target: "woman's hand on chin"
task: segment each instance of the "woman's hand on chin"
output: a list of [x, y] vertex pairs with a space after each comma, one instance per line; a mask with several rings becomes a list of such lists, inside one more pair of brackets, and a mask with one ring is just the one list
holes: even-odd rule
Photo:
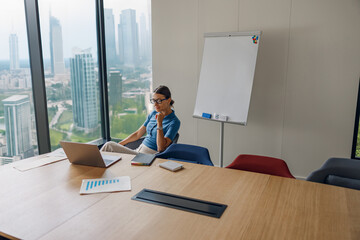
[[158, 123], [162, 123], [163, 120], [165, 116], [165, 114], [161, 112], [160, 112], [158, 113], [157, 113], [155, 117]]

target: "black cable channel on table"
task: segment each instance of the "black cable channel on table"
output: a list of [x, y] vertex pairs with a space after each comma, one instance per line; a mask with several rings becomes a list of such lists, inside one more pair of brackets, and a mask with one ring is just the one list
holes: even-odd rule
[[[227, 207], [227, 205], [206, 201], [198, 199], [190, 198], [178, 195], [171, 194], [163, 192], [156, 191], [148, 189], [144, 189], [131, 198], [135, 200], [144, 202], [176, 209], [191, 212], [216, 218], [220, 218]], [[169, 199], [157, 199], [157, 196], [161, 197], [162, 196], [174, 199], [173, 200]], [[178, 202], [177, 199], [181, 201], [181, 203]], [[153, 194], [150, 197], [149, 194]]]

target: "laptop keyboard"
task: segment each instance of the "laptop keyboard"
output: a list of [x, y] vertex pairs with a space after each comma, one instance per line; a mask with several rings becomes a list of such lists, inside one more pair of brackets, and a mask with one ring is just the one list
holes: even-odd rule
[[115, 161], [116, 160], [105, 160], [104, 158], [104, 162], [106, 166], [107, 166]]
[[103, 160], [105, 164], [105, 166], [107, 166], [111, 164], [115, 161], [116, 161], [121, 157], [117, 156], [109, 155], [101, 153]]
[[111, 155], [101, 154], [103, 159], [105, 160], [103, 161], [110, 161], [110, 162], [118, 160], [120, 157], [119, 156], [115, 156]]

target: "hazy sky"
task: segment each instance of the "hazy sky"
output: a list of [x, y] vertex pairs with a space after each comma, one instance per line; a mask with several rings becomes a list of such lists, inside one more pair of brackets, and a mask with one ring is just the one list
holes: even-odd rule
[[[59, 20], [62, 27], [64, 58], [72, 57], [72, 48], [77, 47], [85, 49], [91, 47], [94, 54], [96, 53], [96, 31], [95, 8], [95, 0], [39, 0], [40, 21], [43, 52], [45, 58], [49, 58], [49, 14], [51, 6], [51, 14]], [[0, 0], [0, 60], [9, 59], [9, 35], [14, 32], [18, 35], [20, 59], [28, 59], [28, 47], [26, 31], [24, 4], [24, 0]], [[150, 0], [104, 0], [104, 8], [112, 8], [115, 19], [115, 30], [119, 21], [119, 15], [121, 10], [131, 8], [137, 10], [137, 19], [143, 12], [147, 16], [149, 12], [147, 7], [150, 6]]]

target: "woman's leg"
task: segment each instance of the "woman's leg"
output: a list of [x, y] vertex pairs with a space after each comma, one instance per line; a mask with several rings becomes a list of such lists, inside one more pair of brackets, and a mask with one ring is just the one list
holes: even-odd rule
[[135, 154], [135, 156], [138, 152], [129, 148], [126, 147], [118, 143], [111, 141], [106, 143], [105, 143], [103, 147], [99, 150], [101, 151], [110, 152], [114, 152], [130, 154]]
[[143, 144], [142, 144], [135, 150], [138, 152], [148, 154], [155, 154], [158, 152], [150, 148]]

